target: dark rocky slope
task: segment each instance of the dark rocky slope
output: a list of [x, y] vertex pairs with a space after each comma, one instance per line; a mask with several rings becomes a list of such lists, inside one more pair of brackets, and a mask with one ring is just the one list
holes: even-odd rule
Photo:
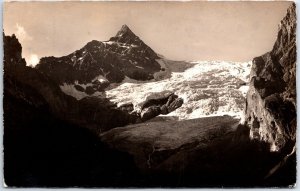
[[[77, 80], [77, 89], [87, 92], [88, 94], [92, 94], [97, 91], [101, 91], [109, 85], [109, 83], [121, 82], [126, 76], [136, 80], [149, 80], [154, 78], [154, 73], [161, 70], [161, 65], [155, 61], [159, 58], [156, 53], [131, 31], [127, 25], [123, 25], [120, 31], [108, 41], [103, 41], [103, 42], [94, 40], [88, 43], [82, 48], [66, 56], [55, 58], [57, 57], [48, 57], [42, 58], [36, 68], [40, 71], [47, 75], [57, 83], [61, 84], [65, 83], [70, 84], [74, 84]], [[97, 77], [105, 78], [105, 81], [99, 81]], [[88, 87], [84, 87], [83, 84], [89, 84]]]
[[[22, 91], [18, 93], [9, 91], [4, 91], [4, 137], [3, 141], [4, 151], [4, 181], [7, 186], [22, 187], [45, 187], [50, 186], [54, 187], [77, 186], [114, 186], [112, 185], [128, 186], [134, 183], [136, 171], [132, 157], [126, 154], [116, 151], [111, 150], [107, 146], [100, 142], [98, 137], [86, 129], [68, 122], [60, 119], [53, 115], [49, 106], [45, 100], [35, 89], [15, 81], [12, 83], [6, 81], [5, 88], [18, 88], [20, 91], [26, 89], [26, 92]], [[122, 176], [131, 177], [126, 180]]]
[[[91, 97], [79, 100], [64, 94], [53, 80], [34, 68], [26, 67], [25, 61], [22, 57], [22, 46], [14, 36], [4, 36], [4, 97], [3, 101], [4, 115], [4, 173], [5, 183], [9, 186], [124, 186], [134, 185], [138, 172], [131, 156], [109, 148], [98, 139], [97, 134], [115, 127], [137, 122], [142, 120], [140, 114], [132, 114], [128, 111], [120, 108], [106, 99]], [[159, 101], [158, 105], [165, 106], [172, 94]], [[176, 98], [166, 105], [173, 109], [173, 101], [180, 98]], [[148, 104], [145, 109], [155, 106], [155, 104]]]
[[247, 94], [246, 111], [246, 122], [249, 126], [251, 128], [250, 133], [251, 138], [259, 140], [270, 144], [270, 150], [275, 151], [287, 150], [291, 151], [296, 142], [296, 7], [294, 3], [288, 10], [286, 15], [280, 23], [277, 39], [271, 51], [259, 57], [253, 58], [253, 64], [250, 76], [251, 81], [249, 90]]
[[[4, 36], [4, 97], [3, 101], [4, 117], [4, 180], [6, 185], [11, 186], [34, 187], [39, 186], [94, 186], [99, 184], [104, 186], [121, 185], [131, 185], [130, 180], [134, 180], [136, 172], [133, 161], [130, 156], [110, 149], [100, 142], [97, 136], [87, 129], [73, 123], [68, 120], [68, 113], [59, 113], [71, 109], [70, 105], [80, 108], [80, 104], [74, 98], [64, 95], [56, 85], [49, 79], [41, 74], [36, 70], [25, 66], [25, 62], [21, 55], [22, 47], [14, 35], [12, 37], [8, 36]], [[101, 106], [96, 109], [106, 108], [105, 114], [109, 115], [107, 107]], [[119, 174], [134, 178], [125, 180]], [[112, 115], [119, 115], [112, 112]]]
[[[285, 155], [281, 153], [269, 152], [268, 146], [258, 141], [249, 140], [249, 129], [237, 124], [240, 121], [229, 116], [220, 116], [180, 121], [171, 120], [167, 121], [153, 121], [116, 128], [101, 134], [101, 140], [106, 143], [112, 148], [125, 152], [133, 156], [135, 163], [141, 174], [138, 180], [146, 180], [144, 186], [167, 187], [248, 187], [289, 186], [295, 183], [295, 174], [296, 168], [292, 165], [285, 165], [270, 176], [271, 169], [278, 164]], [[290, 158], [289, 163], [295, 163], [296, 159], [295, 154]]]
[[39, 103], [38, 99], [44, 101], [40, 104], [46, 105], [51, 113], [58, 118], [89, 129], [95, 132], [100, 132], [118, 126], [122, 126], [131, 122], [130, 115], [127, 113], [116, 108], [116, 105], [106, 99], [94, 98], [86, 98], [79, 101], [72, 97], [64, 94], [56, 84], [56, 83], [35, 69], [17, 65], [15, 66], [5, 66], [6, 68], [4, 75], [4, 91], [7, 96], [17, 97], [17, 98], [34, 105]]

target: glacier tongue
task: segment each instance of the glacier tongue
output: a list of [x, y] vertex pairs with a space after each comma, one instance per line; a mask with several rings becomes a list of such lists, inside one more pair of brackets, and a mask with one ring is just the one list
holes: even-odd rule
[[[138, 110], [138, 104], [145, 100], [147, 96], [148, 96], [155, 92], [161, 92], [166, 90], [175, 92], [178, 96], [184, 98], [184, 105], [168, 115], [169, 116], [176, 116], [179, 120], [190, 119], [209, 116], [224, 115], [228, 115], [240, 117], [244, 109], [245, 97], [245, 92], [247, 88], [248, 78], [252, 63], [248, 62], [241, 63], [239, 62], [212, 61], [201, 61], [197, 62], [192, 62], [192, 67], [182, 72], [173, 72], [170, 78], [159, 81], [153, 81], [145, 83], [131, 82], [128, 81], [113, 89], [108, 90], [106, 93], [108, 98], [120, 105], [126, 103], [132, 102], [135, 106], [135, 109]], [[168, 64], [172, 64], [169, 60]]]

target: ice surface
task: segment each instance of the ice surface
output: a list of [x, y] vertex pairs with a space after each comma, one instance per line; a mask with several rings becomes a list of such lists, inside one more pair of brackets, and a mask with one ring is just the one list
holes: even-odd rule
[[[150, 95], [154, 92], [159, 92], [167, 90], [175, 92], [180, 97], [184, 98], [184, 103], [182, 107], [169, 114], [169, 116], [177, 116], [180, 120], [211, 116], [226, 115], [236, 116], [236, 117], [240, 118], [245, 106], [245, 93], [247, 90], [248, 77], [250, 73], [251, 66], [251, 62], [240, 63], [236, 62], [212, 61], [200, 61], [198, 62], [193, 62], [192, 67], [182, 72], [172, 72], [170, 78], [159, 81], [154, 81], [143, 83], [126, 78], [121, 85], [106, 92], [107, 97], [119, 105], [131, 102], [135, 105], [136, 110], [140, 110], [138, 104], [144, 101], [146, 97]], [[169, 60], [167, 64], [172, 65]]]
[[[146, 97], [156, 92], [169, 91], [175, 92], [178, 96], [184, 99], [184, 105], [168, 115], [177, 117], [181, 120], [212, 116], [229, 115], [241, 118], [245, 105], [245, 98], [248, 87], [248, 78], [252, 63], [248, 62], [243, 63], [218, 61], [201, 61], [189, 63], [161, 59], [157, 62], [170, 73], [169, 78], [159, 81], [152, 80], [147, 82], [134, 80], [126, 76], [120, 85], [105, 92], [106, 96], [119, 105], [126, 103], [133, 103], [136, 111], [140, 109], [138, 104], [145, 101]], [[104, 96], [104, 93], [97, 92], [91, 95], [78, 91], [73, 85], [79, 85], [85, 88], [93, 85], [90, 83], [80, 85], [77, 81], [73, 84], [64, 84], [60, 86], [63, 92], [76, 98], [81, 99], [88, 96]], [[102, 74], [92, 79], [103, 83], [108, 81]]]

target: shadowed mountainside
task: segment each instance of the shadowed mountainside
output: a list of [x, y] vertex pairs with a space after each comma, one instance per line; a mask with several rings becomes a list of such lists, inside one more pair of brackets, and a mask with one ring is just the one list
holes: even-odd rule
[[[14, 35], [12, 37], [4, 35], [4, 97], [3, 101], [4, 117], [4, 178], [7, 186], [37, 187], [52, 186], [58, 187], [71, 186], [100, 186], [104, 187], [137, 185], [136, 180], [138, 176], [138, 172], [133, 162], [132, 157], [127, 154], [108, 148], [96, 135], [102, 132], [118, 126], [123, 126], [129, 123], [135, 123], [140, 116], [133, 115], [112, 103], [107, 99], [92, 97], [78, 100], [63, 93], [52, 79], [33, 68], [27, 67], [25, 61], [22, 57], [22, 47]], [[173, 101], [180, 98], [172, 99], [168, 104], [169, 96], [159, 103], [173, 109]], [[154, 106], [146, 103], [145, 109]]]
[[[97, 137], [94, 133], [71, 122], [73, 120], [62, 120], [63, 113], [59, 114], [57, 113], [71, 109], [70, 105], [77, 103], [75, 99], [62, 93], [59, 88], [47, 78], [34, 69], [25, 66], [25, 62], [21, 55], [22, 48], [15, 36], [4, 36], [4, 97], [3, 101], [4, 117], [4, 178], [6, 186], [28, 187], [63, 186], [95, 186], [99, 184], [103, 186], [122, 185], [131, 185], [130, 179], [124, 180], [122, 176], [135, 177], [135, 168], [132, 158], [126, 154], [108, 149]], [[120, 116], [117, 112], [111, 115]], [[105, 106], [99, 106], [98, 108], [105, 108]]]
[[251, 138], [266, 142], [270, 144], [270, 150], [274, 151], [287, 150], [291, 152], [296, 140], [296, 56], [296, 6], [294, 2], [293, 5], [287, 10], [287, 14], [280, 23], [277, 39], [271, 51], [259, 57], [254, 58], [250, 77], [251, 81], [247, 95], [246, 118], [245, 116], [246, 122], [251, 128], [250, 134]]

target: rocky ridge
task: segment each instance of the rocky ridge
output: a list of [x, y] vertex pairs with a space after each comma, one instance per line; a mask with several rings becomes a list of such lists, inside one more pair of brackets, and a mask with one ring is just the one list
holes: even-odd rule
[[289, 8], [286, 15], [280, 23], [277, 39], [271, 51], [263, 55], [253, 59], [253, 64], [250, 76], [251, 80], [247, 97], [245, 117], [246, 121], [250, 128], [250, 137], [270, 144], [270, 151], [279, 151], [285, 148], [291, 150], [292, 145], [295, 145], [296, 137], [296, 6], [294, 2]]

